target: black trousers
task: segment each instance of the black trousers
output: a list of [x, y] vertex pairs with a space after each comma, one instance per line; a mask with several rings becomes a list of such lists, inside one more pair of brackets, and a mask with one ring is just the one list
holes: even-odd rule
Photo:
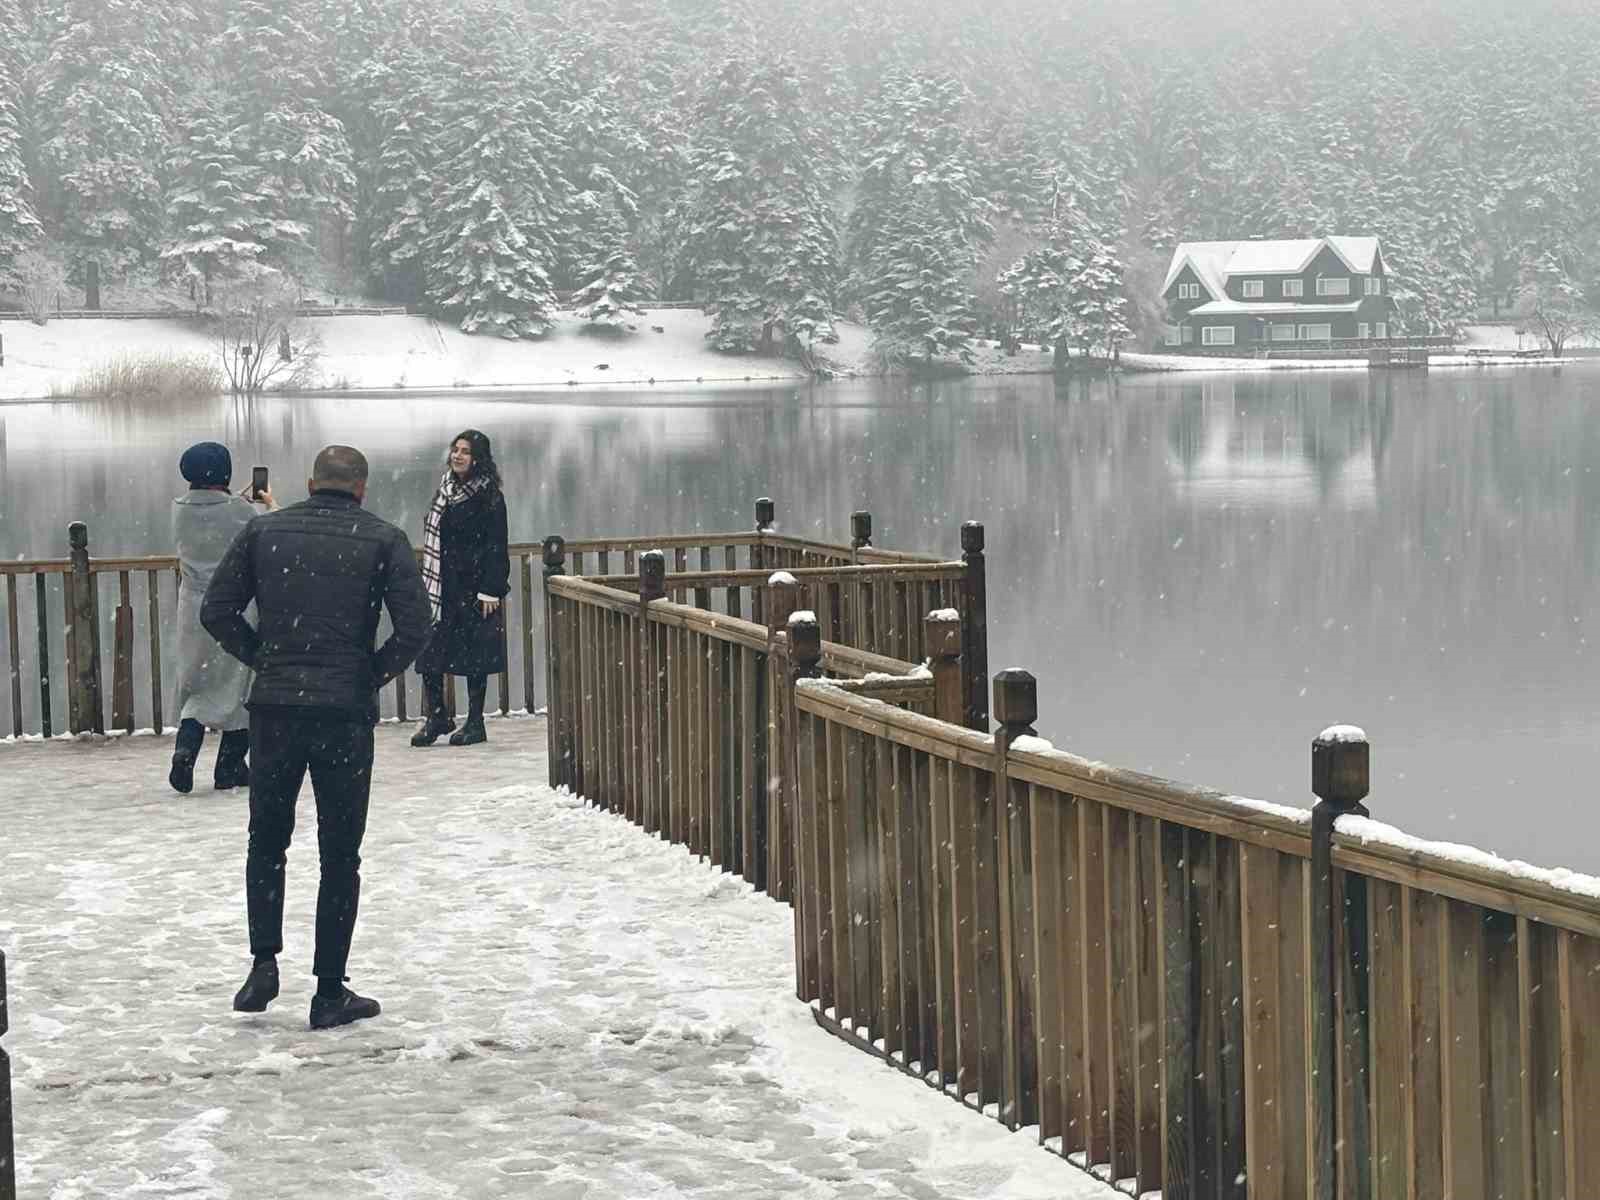
[[314, 973], [318, 978], [344, 977], [359, 903], [361, 848], [367, 820], [374, 746], [372, 725], [365, 721], [332, 714], [322, 717], [268, 715], [252, 712], [250, 726], [250, 815], [246, 878], [249, 937], [253, 956], [281, 954], [287, 851], [294, 830], [296, 802], [306, 773], [310, 773], [317, 808], [320, 881], [317, 904]]

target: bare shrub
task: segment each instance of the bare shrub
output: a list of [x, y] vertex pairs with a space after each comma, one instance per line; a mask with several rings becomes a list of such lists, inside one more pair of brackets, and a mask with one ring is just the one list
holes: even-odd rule
[[155, 396], [188, 398], [217, 395], [227, 389], [227, 381], [219, 364], [205, 356], [170, 354], [126, 354], [88, 368], [69, 384], [55, 384], [50, 387], [50, 398], [97, 398], [130, 399]]

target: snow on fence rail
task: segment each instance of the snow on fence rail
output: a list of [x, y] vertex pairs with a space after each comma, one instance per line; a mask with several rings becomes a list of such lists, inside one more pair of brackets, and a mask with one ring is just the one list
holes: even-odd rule
[[[1600, 880], [1504, 862], [1479, 852], [1417, 841], [1366, 818], [1369, 745], [1354, 727], [1331, 727], [1312, 746], [1313, 810], [1266, 804], [1120, 769], [1057, 750], [1034, 734], [1034, 681], [1022, 670], [994, 677], [995, 732], [972, 717], [961, 611], [928, 613], [919, 648], [930, 669], [867, 662], [840, 641], [870, 631], [829, 616], [828, 592], [852, 577], [842, 562], [811, 585], [812, 611], [798, 607], [805, 566], [769, 580], [765, 624], [711, 611], [707, 588], [747, 582], [736, 570], [667, 581], [662, 561], [623, 580], [551, 579], [552, 779], [749, 878], [794, 905], [797, 993], [834, 1034], [1015, 1128], [1034, 1127], [1045, 1146], [1133, 1194], [1210, 1198], [1563, 1197], [1600, 1195], [1600, 1141], [1590, 1133], [1600, 1082]], [[693, 606], [667, 598], [673, 582], [693, 595]]]

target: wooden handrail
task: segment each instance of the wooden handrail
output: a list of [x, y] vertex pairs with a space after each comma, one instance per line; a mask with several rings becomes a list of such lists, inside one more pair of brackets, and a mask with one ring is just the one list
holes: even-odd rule
[[[964, 579], [965, 569], [963, 562], [944, 562], [895, 563], [766, 569], [744, 569], [728, 571], [687, 571], [670, 573], [666, 578], [667, 589], [691, 588], [768, 587], [772, 576], [782, 571], [802, 582], [897, 582], [959, 580]], [[594, 576], [613, 586], [637, 588], [640, 576], [636, 573]]]

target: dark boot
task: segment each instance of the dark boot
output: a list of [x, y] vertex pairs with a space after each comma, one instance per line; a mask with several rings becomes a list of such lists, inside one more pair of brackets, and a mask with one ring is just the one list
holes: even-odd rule
[[443, 675], [425, 675], [423, 679], [425, 698], [425, 718], [421, 726], [411, 739], [411, 746], [424, 747], [432, 745], [439, 737], [452, 731], [456, 727], [446, 711]]
[[233, 1007], [236, 1012], [262, 1012], [279, 993], [279, 975], [275, 959], [267, 959], [254, 964], [246, 980], [234, 997]]
[[182, 719], [175, 737], [175, 747], [169, 774], [169, 784], [177, 792], [187, 794], [192, 790], [194, 766], [204, 741], [206, 730], [201, 723], [192, 719]]
[[237, 787], [249, 787], [249, 771], [246, 759], [249, 748], [249, 730], [233, 730], [222, 733], [213, 775], [214, 787], [218, 790], [227, 790]]
[[310, 1028], [317, 1030], [331, 1028], [378, 1016], [382, 1010], [377, 1000], [360, 996], [346, 987], [340, 986], [334, 995], [325, 994], [325, 989], [321, 985], [312, 998], [309, 1017]]
[[450, 737], [450, 745], [455, 746], [463, 746], [486, 742], [486, 731], [484, 723], [484, 708], [487, 686], [487, 675], [468, 676], [469, 713], [463, 728]]

